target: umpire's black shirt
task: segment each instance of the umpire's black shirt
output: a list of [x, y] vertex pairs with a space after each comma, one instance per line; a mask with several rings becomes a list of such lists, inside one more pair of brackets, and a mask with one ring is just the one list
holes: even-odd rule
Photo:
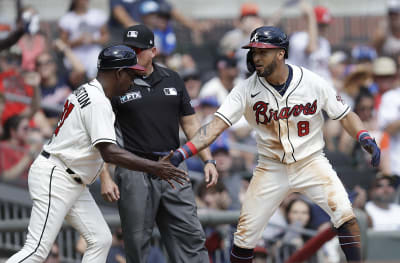
[[133, 84], [125, 95], [118, 97], [113, 97], [112, 102], [113, 108], [116, 115], [116, 122], [117, 134], [123, 139], [122, 146], [127, 150], [134, 153], [151, 153], [157, 151], [166, 151], [173, 150], [179, 147], [179, 123], [181, 116], [191, 115], [195, 113], [190, 103], [190, 98], [185, 88], [184, 83], [177, 73], [169, 69], [153, 63], [154, 71], [148, 77], [135, 79]]

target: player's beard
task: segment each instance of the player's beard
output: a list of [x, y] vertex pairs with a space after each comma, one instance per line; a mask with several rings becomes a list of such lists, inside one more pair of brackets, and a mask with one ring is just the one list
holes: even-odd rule
[[264, 68], [263, 72], [257, 71], [257, 75], [260, 77], [262, 77], [266, 78], [270, 76], [275, 70], [277, 66], [276, 58], [274, 58], [272, 62]]

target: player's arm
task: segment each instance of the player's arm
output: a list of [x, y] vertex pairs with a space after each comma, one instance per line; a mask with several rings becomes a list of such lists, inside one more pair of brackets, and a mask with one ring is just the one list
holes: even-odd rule
[[215, 116], [212, 121], [198, 129], [192, 139], [184, 145], [176, 150], [171, 158], [171, 163], [177, 166], [184, 160], [196, 154], [201, 151], [207, 147], [225, 130], [229, 127], [227, 123], [219, 117]]
[[[199, 153], [200, 158], [205, 162], [204, 170], [205, 176], [205, 181], [208, 183], [207, 186], [211, 186], [216, 184], [218, 179], [218, 173], [214, 164], [209, 162], [207, 164], [206, 161], [211, 160], [212, 160], [212, 156], [210, 151], [209, 148], [202, 149]], [[197, 118], [196, 114], [191, 114], [193, 115], [189, 115], [181, 117], [180, 122], [182, 128], [186, 136], [189, 140], [193, 138], [195, 136], [196, 132], [201, 126], [199, 121]]]
[[[181, 126], [186, 136], [189, 140], [193, 138], [201, 126], [196, 116], [196, 114], [191, 114], [193, 115], [183, 116], [180, 121]], [[204, 161], [213, 159], [210, 151], [208, 148], [204, 148], [206, 149], [200, 151], [199, 154], [200, 158]]]
[[105, 142], [100, 142], [95, 145], [100, 152], [102, 157], [105, 162], [114, 164], [131, 170], [140, 171], [156, 175], [162, 179], [168, 181], [170, 185], [174, 188], [171, 179], [183, 185], [184, 181], [188, 181], [187, 174], [186, 172], [171, 165], [169, 160], [172, 155], [172, 151], [168, 156], [164, 156], [161, 160], [157, 162], [139, 157], [119, 147], [115, 143]]
[[308, 55], [318, 49], [318, 28], [316, 18], [314, 13], [313, 8], [307, 1], [303, 0], [301, 1], [300, 2], [300, 7], [305, 16], [307, 20], [308, 28], [307, 33], [308, 31], [308, 41], [305, 52], [306, 51]]
[[358, 141], [359, 141], [363, 148], [371, 154], [372, 156], [371, 164], [376, 167], [379, 165], [380, 159], [380, 150], [377, 145], [374, 139], [369, 134], [367, 130], [365, 129], [363, 124], [358, 115], [351, 111], [339, 121], [348, 134]]

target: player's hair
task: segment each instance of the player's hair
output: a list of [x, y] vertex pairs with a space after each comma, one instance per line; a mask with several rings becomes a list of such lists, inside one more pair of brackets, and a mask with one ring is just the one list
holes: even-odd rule
[[20, 115], [14, 115], [6, 120], [4, 126], [4, 133], [2, 139], [3, 140], [7, 140], [11, 138], [11, 130], [16, 130], [22, 121], [22, 120], [26, 118], [26, 116]]

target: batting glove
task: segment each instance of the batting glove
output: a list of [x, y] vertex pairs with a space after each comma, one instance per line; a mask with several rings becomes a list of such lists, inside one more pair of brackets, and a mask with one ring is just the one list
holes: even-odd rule
[[372, 139], [372, 138], [366, 130], [362, 130], [358, 132], [357, 136], [358, 140], [363, 148], [372, 155], [371, 163], [373, 167], [378, 167], [380, 162], [380, 158], [381, 152], [379, 148], [376, 143], [375, 139]]

